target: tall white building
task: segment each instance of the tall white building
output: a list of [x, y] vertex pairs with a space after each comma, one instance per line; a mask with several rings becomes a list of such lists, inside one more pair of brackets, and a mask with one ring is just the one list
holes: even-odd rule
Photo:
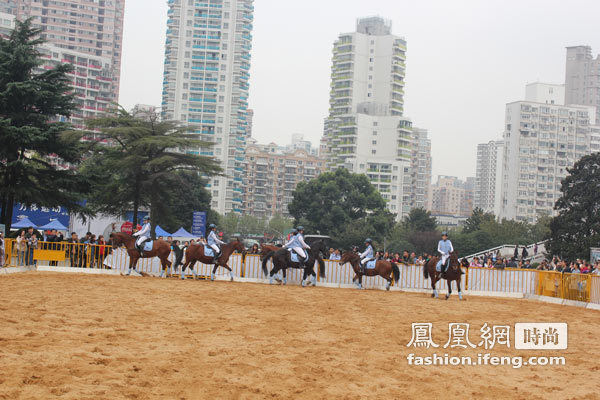
[[366, 174], [384, 198], [390, 211], [401, 217], [410, 210], [410, 204], [404, 204], [406, 194], [404, 188], [409, 179], [411, 151], [412, 127], [411, 121], [403, 117], [404, 101], [404, 86], [406, 51], [406, 40], [391, 34], [391, 22], [379, 17], [358, 19], [356, 32], [341, 34], [334, 44], [329, 115], [325, 122], [325, 135], [327, 142], [328, 168], [333, 169], [343, 167], [353, 172]]
[[553, 104], [526, 100], [506, 104], [502, 177], [503, 178], [500, 211], [499, 217], [534, 223], [540, 215], [555, 215], [554, 206], [556, 200], [560, 197], [561, 181], [567, 174], [566, 170], [582, 157], [590, 153], [591, 127], [595, 122], [595, 107]]
[[500, 140], [477, 144], [477, 154], [476, 177], [474, 193], [474, 206], [482, 209], [486, 212], [491, 212], [497, 216], [500, 212], [502, 181], [502, 166], [504, 150], [504, 142]]
[[576, 104], [596, 107], [596, 112], [595, 119], [600, 121], [600, 56], [593, 57], [591, 46], [577, 46], [567, 47], [565, 75], [565, 97], [564, 104]]
[[226, 176], [212, 178], [208, 186], [212, 196], [212, 208], [221, 213], [234, 212], [241, 213], [243, 201], [243, 181], [245, 170], [244, 156], [246, 141], [249, 136], [248, 109], [249, 74], [252, 43], [253, 0], [205, 0], [201, 2], [184, 0], [169, 0], [162, 107], [163, 118], [177, 120], [194, 128], [192, 133], [202, 140], [214, 143], [213, 147], [186, 150], [192, 153], [215, 157], [221, 164]]
[[427, 208], [431, 197], [432, 162], [431, 153], [431, 141], [428, 137], [428, 130], [419, 128], [413, 126], [412, 131], [413, 135], [411, 161], [410, 176], [410, 184], [408, 188], [410, 195], [410, 204], [411, 208]]

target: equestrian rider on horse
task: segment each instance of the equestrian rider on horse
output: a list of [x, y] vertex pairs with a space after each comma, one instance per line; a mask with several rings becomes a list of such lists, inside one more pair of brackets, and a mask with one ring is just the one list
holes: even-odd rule
[[368, 237], [365, 241], [366, 250], [362, 253], [360, 254], [361, 262], [361, 273], [365, 274], [365, 267], [367, 263], [368, 262], [373, 260], [374, 258], [374, 250], [372, 246], [372, 240]]
[[207, 244], [213, 249], [215, 254], [214, 257], [215, 261], [221, 254], [221, 250], [219, 245], [222, 245], [226, 243], [222, 241], [217, 237], [216, 232], [217, 228], [215, 224], [210, 224], [209, 226], [210, 232], [207, 239]]
[[133, 234], [132, 236], [137, 236], [138, 238], [135, 243], [136, 247], [140, 253], [140, 256], [143, 257], [143, 253], [142, 246], [145, 241], [149, 240], [151, 232], [151, 225], [149, 216], [145, 216], [143, 219], [143, 225], [141, 229]]
[[441, 254], [441, 258], [437, 266], [441, 268], [439, 269], [443, 275], [447, 267], [446, 263], [450, 255], [450, 253], [454, 251], [453, 246], [450, 240], [448, 240], [448, 236], [447, 232], [442, 232], [442, 240], [439, 241], [437, 250]]
[[310, 246], [305, 243], [303, 234], [305, 229], [301, 226], [297, 226], [297, 234], [291, 237], [289, 241], [284, 246], [284, 248], [291, 248], [299, 257], [299, 261], [300, 267], [303, 267], [305, 262], [307, 261], [307, 257], [306, 253], [303, 249], [310, 249]]

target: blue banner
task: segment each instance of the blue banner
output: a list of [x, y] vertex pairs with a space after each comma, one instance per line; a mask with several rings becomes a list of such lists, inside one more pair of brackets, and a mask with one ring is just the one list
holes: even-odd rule
[[[144, 217], [149, 215], [150, 214], [146, 211], [138, 211], [138, 215], [137, 213], [138, 219], [137, 224], [140, 225], [144, 224], [143, 223], [143, 219]], [[126, 221], [134, 222], [133, 221], [133, 211], [130, 211], [126, 213]]]
[[207, 212], [195, 211], [193, 213], [192, 229], [191, 233], [195, 236], [201, 236], [205, 237], [206, 227], [206, 220]]
[[51, 208], [45, 207], [40, 207], [36, 205], [27, 206], [17, 203], [13, 207], [12, 225], [27, 217], [31, 222], [37, 226], [42, 226], [47, 224], [52, 221], [57, 220], [66, 227], [69, 227], [70, 218], [68, 210], [64, 207], [59, 206]]

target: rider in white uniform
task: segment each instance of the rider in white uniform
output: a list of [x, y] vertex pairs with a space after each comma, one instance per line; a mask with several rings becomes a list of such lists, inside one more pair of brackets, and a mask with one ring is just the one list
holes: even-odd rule
[[454, 251], [453, 246], [450, 240], [448, 240], [448, 236], [447, 232], [442, 232], [442, 240], [439, 241], [437, 250], [441, 254], [441, 258], [438, 264], [442, 273], [444, 273], [446, 268], [446, 262], [451, 253]]
[[214, 250], [215, 254], [214, 259], [215, 257], [215, 259], [219, 257], [221, 252], [220, 245], [226, 244], [217, 237], [216, 232], [217, 228], [215, 224], [210, 224], [209, 226], [210, 232], [207, 239], [207, 244]]
[[368, 239], [365, 239], [366, 250], [364, 252], [360, 254], [361, 262], [361, 270], [363, 274], [365, 270], [366, 263], [374, 259], [374, 251], [372, 245], [372, 241], [370, 238], [366, 238]]
[[284, 248], [290, 248], [299, 255], [300, 259], [299, 258], [299, 263], [302, 267], [307, 260], [307, 256], [304, 249], [310, 249], [310, 246], [304, 242], [304, 236], [303, 238], [304, 229], [301, 225], [297, 229], [298, 233], [290, 238], [290, 241], [284, 245]]
[[147, 216], [143, 218], [143, 225], [141, 229], [133, 234], [132, 236], [137, 236], [138, 238], [135, 243], [137, 248], [139, 249], [141, 256], [143, 256], [143, 253], [140, 247], [142, 243], [150, 238], [151, 230], [151, 228], [150, 217]]

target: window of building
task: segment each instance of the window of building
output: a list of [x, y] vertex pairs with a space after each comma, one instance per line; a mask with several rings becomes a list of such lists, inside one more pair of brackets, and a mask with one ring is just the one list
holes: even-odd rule
[[372, 154], [376, 154], [376, 150], [372, 150]]

